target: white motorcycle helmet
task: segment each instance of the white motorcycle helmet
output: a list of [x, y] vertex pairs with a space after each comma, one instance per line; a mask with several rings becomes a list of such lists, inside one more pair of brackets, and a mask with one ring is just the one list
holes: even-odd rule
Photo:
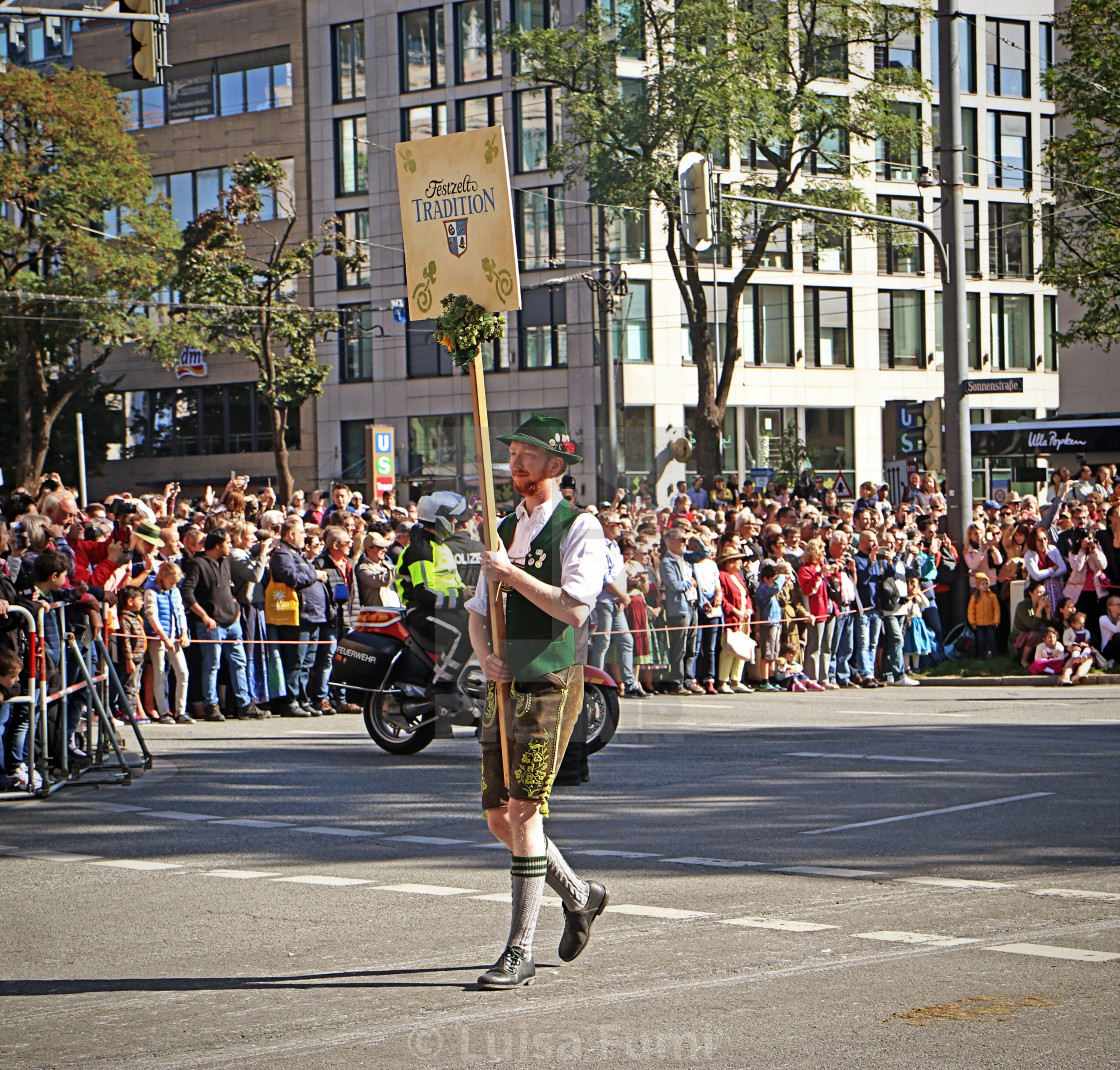
[[452, 533], [456, 520], [467, 512], [467, 502], [463, 496], [449, 491], [439, 491], [421, 497], [417, 504], [417, 515], [420, 522], [434, 527], [441, 541], [445, 539]]

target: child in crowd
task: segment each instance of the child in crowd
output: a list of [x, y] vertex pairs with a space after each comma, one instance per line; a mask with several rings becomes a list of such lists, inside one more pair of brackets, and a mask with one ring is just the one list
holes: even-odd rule
[[761, 565], [759, 571], [759, 582], [754, 600], [758, 610], [758, 662], [761, 684], [758, 690], [772, 692], [782, 690], [771, 679], [775, 663], [780, 655], [780, 643], [782, 608], [778, 597], [783, 587], [790, 582], [793, 572], [787, 561], [776, 562], [768, 560]]
[[1000, 606], [998, 597], [990, 588], [990, 577], [984, 572], [974, 573], [975, 589], [969, 600], [967, 610], [967, 618], [976, 638], [977, 651], [979, 658], [990, 659], [996, 654], [996, 634], [1000, 619]]
[[137, 723], [149, 723], [140, 705], [139, 696], [142, 668], [147, 647], [147, 639], [141, 614], [144, 595], [142, 588], [127, 585], [118, 593], [118, 633], [115, 637], [116, 645], [115, 667], [126, 695], [128, 709], [122, 712], [126, 721], [130, 713], [134, 715]]
[[1029, 672], [1033, 675], [1056, 674], [1064, 670], [1065, 658], [1065, 649], [1059, 640], [1057, 631], [1054, 627], [1045, 628], [1042, 641], [1035, 648], [1033, 661], [1029, 667]]
[[802, 665], [797, 661], [798, 653], [797, 647], [791, 644], [781, 646], [780, 655], [775, 661], [772, 679], [778, 687], [794, 692], [823, 691], [823, 686], [812, 680], [804, 673]]
[[15, 652], [6, 648], [0, 648], [0, 745], [0, 758], [0, 792], [27, 787], [27, 765], [22, 760], [23, 743], [26, 737], [26, 725], [19, 740], [15, 739], [20, 726], [13, 716], [14, 709], [9, 702], [19, 689], [19, 679], [23, 669], [23, 661]]
[[1120, 659], [1120, 595], [1110, 595], [1106, 603], [1106, 611], [1099, 619], [1102, 655], [1107, 659], [1107, 664], [1110, 669], [1114, 662]]
[[1063, 644], [1066, 649], [1066, 658], [1060, 681], [1061, 686], [1076, 684], [1087, 676], [1093, 667], [1095, 658], [1099, 656], [1092, 646], [1090, 633], [1086, 627], [1086, 615], [1082, 612], [1076, 612], [1070, 619], [1070, 623], [1063, 635]]
[[[178, 586], [183, 574], [178, 565], [168, 561], [161, 564], [153, 583], [144, 593], [144, 612], [148, 635], [154, 640], [149, 647], [149, 656], [153, 669], [153, 691], [159, 724], [191, 724], [195, 720], [186, 712], [188, 679], [188, 672], [184, 648], [191, 644], [184, 608]], [[175, 678], [174, 703], [174, 715], [169, 711], [166, 666], [169, 661]]]
[[922, 592], [922, 579], [916, 575], [907, 580], [908, 597], [904, 619], [904, 636], [903, 649], [907, 671], [917, 670], [921, 657], [931, 655], [936, 649], [936, 638], [922, 616], [923, 611], [929, 608], [930, 603], [928, 597]]

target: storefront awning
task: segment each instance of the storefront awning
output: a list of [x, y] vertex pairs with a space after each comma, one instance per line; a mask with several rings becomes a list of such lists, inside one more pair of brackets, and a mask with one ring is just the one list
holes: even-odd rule
[[971, 429], [972, 453], [977, 458], [1020, 457], [1042, 454], [1063, 454], [1120, 453], [1120, 414], [1106, 416], [1090, 418], [1073, 416], [1050, 419], [1009, 423], [973, 425]]

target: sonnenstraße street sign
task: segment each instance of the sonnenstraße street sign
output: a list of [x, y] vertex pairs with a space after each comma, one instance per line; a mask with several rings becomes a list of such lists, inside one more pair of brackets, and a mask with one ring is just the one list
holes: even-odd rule
[[1010, 394], [1023, 392], [1023, 377], [1005, 377], [1003, 378], [968, 379], [962, 382], [963, 394]]

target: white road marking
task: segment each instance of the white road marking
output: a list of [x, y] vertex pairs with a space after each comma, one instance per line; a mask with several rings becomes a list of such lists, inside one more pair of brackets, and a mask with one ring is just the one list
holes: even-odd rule
[[209, 822], [215, 824], [247, 827], [252, 828], [289, 828], [294, 826], [295, 822], [282, 822], [254, 819], [222, 819]]
[[679, 920], [708, 917], [714, 916], [709, 912], [701, 912], [662, 907], [627, 904], [607, 905], [604, 912], [661, 919]]
[[[502, 903], [507, 905], [512, 903], [512, 897], [510, 893], [495, 893], [469, 896], [471, 899], [480, 901]], [[541, 900], [542, 905], [550, 907], [562, 905], [562, 899], [550, 896], [543, 896]]]
[[1029, 943], [1012, 943], [1012, 944], [989, 946], [983, 950], [995, 951], [1062, 959], [1103, 962], [1120, 959], [1120, 953], [1112, 953]]
[[571, 854], [598, 857], [617, 857], [634, 859], [639, 858], [652, 858], [663, 857], [654, 853], [600, 849], [585, 849], [567, 852]]
[[886, 876], [886, 872], [832, 867], [804, 866], [776, 868], [775, 872], [791, 874], [829, 876], [845, 878], [857, 878], [880, 877]]
[[[613, 750], [620, 749], [656, 749], [661, 745], [657, 744], [631, 743], [618, 742], [612, 741], [611, 745]], [[608, 752], [600, 752], [603, 753], [610, 753]]]
[[404, 883], [402, 884], [377, 886], [376, 890], [383, 891], [393, 891], [412, 894], [419, 894], [441, 896], [469, 895], [478, 891], [477, 889], [469, 889], [445, 886], [441, 886], [422, 884]]
[[438, 846], [447, 846], [467, 844], [472, 842], [468, 840], [414, 835], [399, 835], [386, 838], [390, 841]]
[[204, 875], [232, 879], [244, 879], [267, 878], [279, 876], [276, 872], [272, 872], [249, 870], [219, 869], [207, 871]]
[[280, 882], [330, 886], [348, 886], [374, 884], [372, 880], [319, 875], [304, 875], [290, 877], [274, 878], [272, 882]]
[[0, 844], [0, 853], [14, 852], [20, 849], [16, 845], [4, 845]]
[[956, 946], [980, 942], [980, 939], [958, 938], [936, 934], [932, 934], [898, 931], [875, 931], [853, 934], [854, 938], [876, 940], [880, 941], [919, 944], [947, 947]]
[[1120, 894], [1088, 890], [1081, 890], [1057, 888], [1049, 889], [1032, 890], [1030, 894], [1041, 896], [1049, 896], [1062, 898], [1085, 899], [1112, 901], [1120, 901]]
[[184, 868], [179, 864], [174, 864], [143, 860], [109, 860], [92, 862], [91, 865], [142, 871], [149, 871], [179, 869]]
[[49, 851], [51, 850], [15, 850], [10, 852], [11, 856], [58, 862], [92, 862], [102, 856]]
[[64, 804], [69, 806], [90, 809], [121, 813], [134, 812], [143, 812], [149, 809], [145, 807], [113, 803], [109, 802], [70, 802]]
[[1054, 792], [1035, 792], [1020, 795], [925, 811], [819, 829], [803, 830], [800, 834], [813, 835], [866, 827], [950, 813], [1049, 796]]
[[210, 822], [218, 820], [217, 815], [211, 815], [177, 811], [171, 810], [165, 811], [147, 811], [147, 816], [154, 818], [162, 818], [176, 820], [195, 822], [200, 822], [205, 821]]
[[834, 925], [814, 923], [781, 919], [769, 919], [757, 917], [743, 917], [731, 919], [722, 919], [723, 924], [774, 930], [796, 932], [812, 932], [839, 928]]
[[731, 709], [742, 708], [736, 704], [727, 703], [693, 702], [682, 702], [675, 704], [675, 708], [692, 708], [715, 709]]
[[681, 857], [677, 858], [666, 858], [665, 861], [671, 863], [721, 868], [740, 868], [760, 866], [765, 864], [758, 862], [696, 857]]
[[379, 831], [351, 829], [352, 828], [322, 826], [295, 827], [293, 831], [298, 832], [356, 838], [361, 837], [380, 836], [385, 834]]
[[955, 888], [1001, 889], [1016, 888], [1013, 884], [990, 881], [953, 878], [925, 877], [905, 877], [896, 879], [896, 881], [921, 885]]
[[500, 842], [493, 842], [485, 841], [469, 844], [474, 848], [480, 849], [503, 850], [507, 851], [510, 849]]
[[866, 754], [831, 753], [823, 752], [786, 752], [786, 756], [813, 758], [852, 759], [859, 759], [877, 761], [889, 761], [909, 763], [950, 764], [959, 764], [961, 760], [938, 758], [928, 758]]

